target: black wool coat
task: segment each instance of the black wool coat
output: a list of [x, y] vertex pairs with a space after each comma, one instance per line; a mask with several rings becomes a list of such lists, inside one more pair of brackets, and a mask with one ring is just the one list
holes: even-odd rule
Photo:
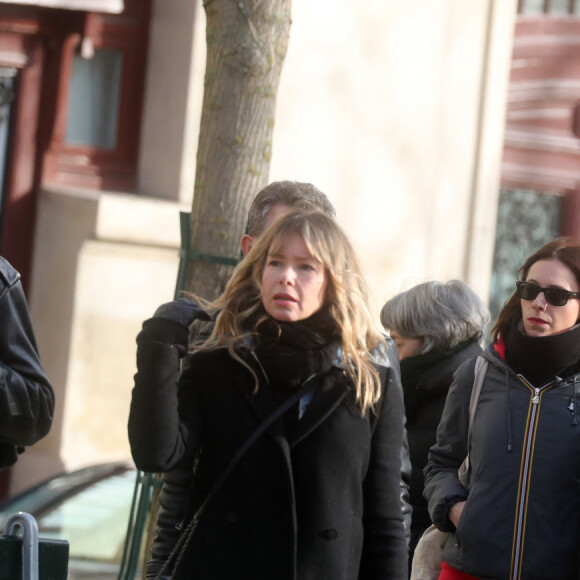
[[[427, 501], [423, 496], [424, 484], [423, 468], [427, 465], [429, 449], [435, 444], [437, 428], [441, 418], [450, 386], [453, 381], [454, 373], [463, 362], [481, 354], [482, 350], [478, 343], [472, 342], [463, 349], [444, 358], [423, 373], [414, 387], [413, 404], [406, 407], [407, 427], [407, 433], [412, 470], [410, 492], [410, 501], [413, 509], [412, 516], [411, 532], [412, 536], [411, 545], [414, 546], [422, 533], [431, 523], [427, 507]], [[404, 383], [403, 387], [407, 398], [407, 391], [408, 387]]]
[[[315, 378], [319, 388], [301, 420], [289, 431], [284, 420], [273, 425], [245, 455], [207, 509], [174, 577], [229, 580], [247, 578], [259, 580], [364, 580], [407, 579], [407, 554], [400, 497], [401, 447], [404, 439], [402, 393], [393, 369], [381, 369], [383, 393], [375, 414], [367, 413], [364, 417], [355, 403], [353, 386], [339, 367], [333, 367], [326, 373]], [[164, 383], [160, 377], [150, 376], [163, 371], [164, 365], [160, 363], [160, 351], [171, 346], [151, 345], [155, 355], [145, 346], [139, 352], [140, 379], [135, 382], [129, 427], [132, 451], [137, 467], [149, 472], [162, 472], [198, 462], [188, 512], [190, 517], [203, 501], [214, 482], [241, 444], [274, 409], [276, 403], [262, 379], [256, 392], [253, 375], [224, 350], [196, 353], [187, 360], [177, 389], [149, 390], [147, 385]]]

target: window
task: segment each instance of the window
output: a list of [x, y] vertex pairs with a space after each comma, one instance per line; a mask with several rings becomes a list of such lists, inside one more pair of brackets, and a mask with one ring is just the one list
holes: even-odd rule
[[558, 15], [575, 14], [580, 14], [580, 0], [519, 0], [518, 5], [518, 13], [527, 15], [542, 14]]
[[16, 87], [17, 70], [9, 67], [0, 67], [0, 225], [2, 216], [2, 207], [5, 195], [6, 176], [9, 159], [9, 142], [12, 112], [15, 95]]
[[120, 51], [103, 49], [95, 51], [92, 58], [88, 59], [78, 55], [74, 56], [69, 94], [66, 145], [83, 145], [92, 146], [99, 149], [114, 150], [116, 146], [121, 82], [122, 55]]
[[504, 303], [514, 291], [517, 270], [529, 255], [560, 234], [561, 197], [526, 189], [505, 189], [500, 192], [497, 221], [490, 294], [490, 308], [491, 318], [494, 322]]
[[44, 162], [42, 179], [46, 183], [59, 184], [89, 188], [131, 192], [135, 191], [144, 85], [151, 0], [124, 0], [125, 9], [121, 15], [94, 13], [87, 13], [79, 17], [77, 12], [66, 24], [66, 29], [60, 24], [62, 50], [51, 57], [59, 61], [53, 64], [49, 77], [57, 77], [55, 119]]
[[544, 0], [524, 0], [521, 4], [520, 12], [526, 14], [536, 14], [543, 13], [544, 9]]

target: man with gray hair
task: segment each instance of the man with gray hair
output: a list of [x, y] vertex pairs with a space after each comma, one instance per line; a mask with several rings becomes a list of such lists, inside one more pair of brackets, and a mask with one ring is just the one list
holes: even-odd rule
[[299, 209], [306, 210], [318, 210], [332, 217], [336, 216], [335, 210], [327, 196], [312, 184], [292, 181], [281, 181], [271, 183], [260, 191], [255, 197], [248, 213], [247, 225], [248, 235], [254, 238], [260, 236], [271, 222], [281, 214], [276, 211], [282, 209], [291, 210]]

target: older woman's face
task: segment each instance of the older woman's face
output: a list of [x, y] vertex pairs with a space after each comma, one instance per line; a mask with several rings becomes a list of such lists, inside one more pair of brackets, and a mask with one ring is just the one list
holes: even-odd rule
[[307, 318], [316, 312], [324, 303], [327, 284], [325, 270], [323, 264], [313, 257], [300, 234], [294, 233], [283, 247], [275, 253], [268, 253], [267, 259], [262, 275], [262, 300], [265, 310], [276, 320], [293, 322]]
[[[580, 317], [580, 301], [576, 298], [570, 298], [564, 306], [555, 306], [548, 303], [543, 292], [540, 292], [534, 300], [521, 300], [522, 318], [525, 331], [528, 336], [546, 336], [567, 331], [577, 323]], [[573, 272], [563, 263], [556, 259], [548, 259], [535, 262], [530, 268], [526, 280], [535, 284], [542, 288], [559, 288], [578, 293], [580, 287]]]
[[407, 338], [400, 335], [395, 330], [390, 330], [390, 335], [394, 342], [397, 348], [399, 360], [418, 355], [422, 344], [422, 338]]

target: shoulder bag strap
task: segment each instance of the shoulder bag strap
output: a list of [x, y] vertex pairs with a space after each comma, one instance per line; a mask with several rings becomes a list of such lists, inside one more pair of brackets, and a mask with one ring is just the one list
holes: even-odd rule
[[248, 438], [231, 459], [226, 467], [217, 479], [212, 488], [198, 510], [196, 515], [205, 510], [206, 506], [229, 476], [239, 461], [264, 432], [298, 401], [304, 397], [313, 395], [317, 385], [311, 381], [316, 376], [312, 374], [303, 384], [300, 388], [289, 397], [270, 414]]
[[476, 359], [474, 370], [474, 381], [470, 397], [468, 430], [467, 441], [467, 454], [458, 471], [458, 476], [461, 483], [466, 489], [468, 489], [470, 465], [470, 452], [472, 433], [472, 427], [478, 402], [487, 370], [488, 361], [479, 355]]
[[479, 398], [487, 369], [488, 363], [484, 357], [478, 356], [476, 359], [474, 373], [474, 381], [470, 397], [469, 412], [469, 419], [467, 444], [468, 454], [471, 443], [472, 427]]

